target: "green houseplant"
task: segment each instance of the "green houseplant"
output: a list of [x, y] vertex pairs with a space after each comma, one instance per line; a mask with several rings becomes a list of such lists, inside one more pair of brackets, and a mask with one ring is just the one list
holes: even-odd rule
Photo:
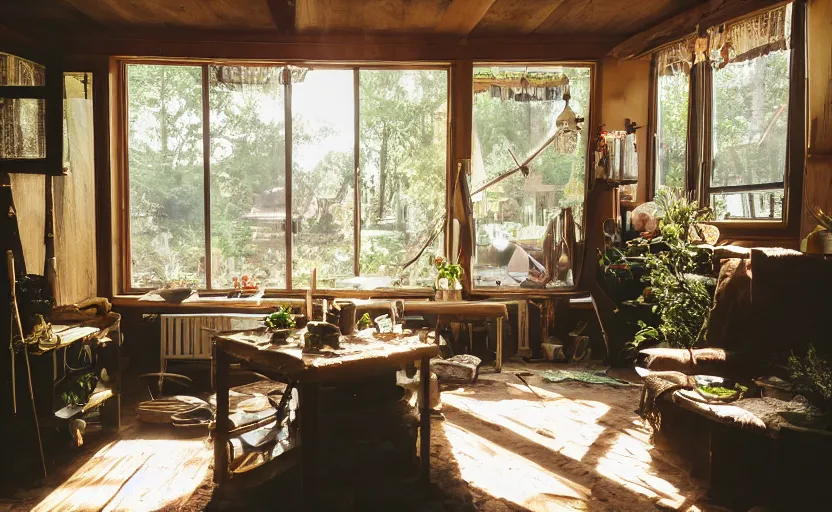
[[291, 329], [295, 327], [295, 322], [290, 309], [280, 306], [277, 310], [264, 318], [263, 322], [268, 332], [272, 333], [272, 343], [281, 343], [285, 342]]
[[462, 287], [461, 283], [461, 279], [463, 272], [461, 265], [457, 264], [451, 264], [441, 256], [433, 257], [433, 264], [437, 271], [437, 277], [435, 285], [436, 296], [437, 300], [443, 299], [446, 300], [460, 300]]
[[659, 324], [655, 326], [641, 325], [634, 339], [625, 350], [632, 353], [642, 343], [649, 340], [675, 347], [692, 348], [698, 341], [712, 302], [711, 294], [702, 278], [696, 274], [711, 261], [709, 252], [691, 243], [691, 232], [696, 233], [698, 224], [714, 219], [710, 209], [701, 207], [694, 201], [682, 195], [663, 190], [658, 192], [656, 197], [657, 213], [660, 217], [659, 228], [660, 233], [654, 240], [660, 240], [666, 247], [664, 251], [646, 254], [644, 262], [646, 272], [641, 281], [646, 285], [645, 291], [638, 301], [653, 303], [653, 312], [659, 316]]

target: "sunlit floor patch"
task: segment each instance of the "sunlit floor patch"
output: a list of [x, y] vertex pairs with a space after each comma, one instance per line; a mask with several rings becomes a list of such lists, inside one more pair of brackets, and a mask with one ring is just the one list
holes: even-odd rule
[[87, 461], [81, 468], [32, 510], [39, 512], [52, 512], [68, 510], [139, 511], [152, 511], [183, 503], [201, 483], [207, 474], [212, 453], [201, 439], [168, 440], [150, 440], [132, 439], [112, 442], [104, 447]]
[[687, 499], [680, 494], [678, 488], [656, 474], [652, 466], [652, 460], [649, 450], [651, 446], [623, 431], [616, 439], [605, 455], [598, 460], [597, 470], [599, 474], [620, 483], [623, 487], [658, 501], [661, 505], [675, 509], [681, 507]]
[[446, 420], [442, 426], [456, 458], [462, 478], [471, 485], [487, 491], [492, 496], [505, 499], [532, 511], [558, 511], [585, 510], [589, 492], [586, 487], [576, 484], [549, 471], [535, 463]]
[[506, 428], [523, 437], [548, 449], [579, 461], [605, 429], [596, 422], [611, 408], [601, 402], [581, 400], [569, 400], [556, 393], [538, 388], [533, 388], [543, 401], [525, 388], [520, 388], [509, 384], [510, 388], [526, 391], [526, 399], [482, 400], [474, 394], [461, 395], [451, 392], [442, 394], [442, 402], [493, 424]]

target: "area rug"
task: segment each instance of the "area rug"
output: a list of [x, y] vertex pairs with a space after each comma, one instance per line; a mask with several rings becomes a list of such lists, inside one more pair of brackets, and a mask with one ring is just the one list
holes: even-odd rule
[[546, 382], [553, 383], [558, 383], [571, 381], [574, 382], [580, 382], [590, 384], [598, 384], [614, 386], [629, 386], [634, 384], [629, 382], [608, 376], [604, 370], [597, 371], [579, 370], [547, 370], [538, 373]]

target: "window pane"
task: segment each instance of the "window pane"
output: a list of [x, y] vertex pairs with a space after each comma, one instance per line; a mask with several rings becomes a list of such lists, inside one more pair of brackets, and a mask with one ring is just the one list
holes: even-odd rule
[[0, 98], [0, 158], [7, 159], [40, 159], [45, 158], [46, 152], [45, 127], [45, 101], [41, 99], [22, 99]]
[[776, 190], [715, 194], [711, 194], [711, 201], [717, 220], [749, 219], [776, 220], [782, 219], [783, 211], [782, 212], [784, 192], [781, 188]]
[[354, 93], [354, 70], [309, 70], [302, 81], [294, 83], [292, 88], [293, 134], [292, 204], [294, 221], [297, 227], [293, 247], [293, 287], [310, 287], [312, 268], [317, 268], [317, 287], [333, 288], [339, 282], [354, 276], [354, 144], [355, 140]]
[[233, 66], [211, 66], [209, 86], [211, 162], [211, 238], [213, 286], [217, 288], [233, 288], [233, 277], [251, 276], [261, 285], [275, 288], [286, 288], [285, 219], [285, 150], [283, 86], [280, 82], [280, 68]]
[[189, 66], [131, 65], [127, 67], [128, 121], [127, 125], [130, 205], [130, 235], [132, 270], [131, 282], [134, 287], [150, 287], [183, 284], [205, 287], [204, 252], [204, 216], [201, 85], [201, 68]]
[[447, 135], [447, 73], [443, 70], [360, 70], [360, 103], [361, 243], [360, 262], [362, 278], [339, 283], [343, 286], [369, 288], [398, 285], [420, 287], [432, 286], [434, 280], [429, 263], [429, 256], [441, 252], [442, 236], [437, 236], [422, 258], [406, 269], [402, 265], [414, 257], [436, 231], [445, 212], [446, 141]]
[[0, 52], [0, 86], [44, 86], [46, 82], [45, 77], [46, 68], [44, 66], [8, 53]]
[[685, 73], [672, 73], [658, 77], [657, 91], [658, 97], [657, 103], [658, 111], [656, 170], [656, 191], [663, 188], [684, 189], [685, 182], [686, 153], [689, 89], [689, 75]]
[[[570, 207], [577, 223], [582, 224], [586, 170], [586, 133], [582, 130], [570, 144], [554, 143], [544, 148], [528, 165], [529, 173], [526, 178], [520, 171], [472, 197], [477, 230], [473, 275], [475, 286], [518, 286], [529, 276], [529, 270], [544, 264], [543, 249], [544, 234], [550, 220], [558, 216], [564, 208]], [[474, 68], [475, 76], [511, 77], [515, 74], [534, 73], [543, 78], [565, 75], [569, 86], [535, 87], [527, 82], [524, 86], [494, 85], [474, 93], [473, 118], [474, 132], [472, 170], [472, 192], [503, 173], [511, 170], [536, 152], [555, 134], [557, 117], [564, 111], [566, 103], [561, 96], [568, 90], [571, 96], [569, 106], [579, 118], [588, 115], [590, 92], [590, 68], [530, 67], [512, 67]], [[555, 281], [555, 286], [571, 286], [570, 277]]]
[[[747, 61], [730, 63], [722, 69], [714, 70], [713, 83], [714, 96], [713, 133], [713, 166], [711, 176], [711, 186], [731, 186], [775, 183], [783, 181], [786, 163], [789, 85], [789, 51], [777, 51]], [[782, 218], [781, 208], [775, 216]], [[746, 210], [744, 216], [749, 216]]]

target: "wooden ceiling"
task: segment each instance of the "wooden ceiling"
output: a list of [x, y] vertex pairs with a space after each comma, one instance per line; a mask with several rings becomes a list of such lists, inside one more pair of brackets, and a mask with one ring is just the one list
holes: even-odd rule
[[595, 36], [621, 40], [709, 0], [362, 0], [26, 0], [0, 0], [0, 23], [20, 30], [27, 28], [73, 33], [94, 30], [193, 30], [271, 32], [284, 34], [357, 33], [443, 34], [474, 37], [540, 35], [570, 35]]

